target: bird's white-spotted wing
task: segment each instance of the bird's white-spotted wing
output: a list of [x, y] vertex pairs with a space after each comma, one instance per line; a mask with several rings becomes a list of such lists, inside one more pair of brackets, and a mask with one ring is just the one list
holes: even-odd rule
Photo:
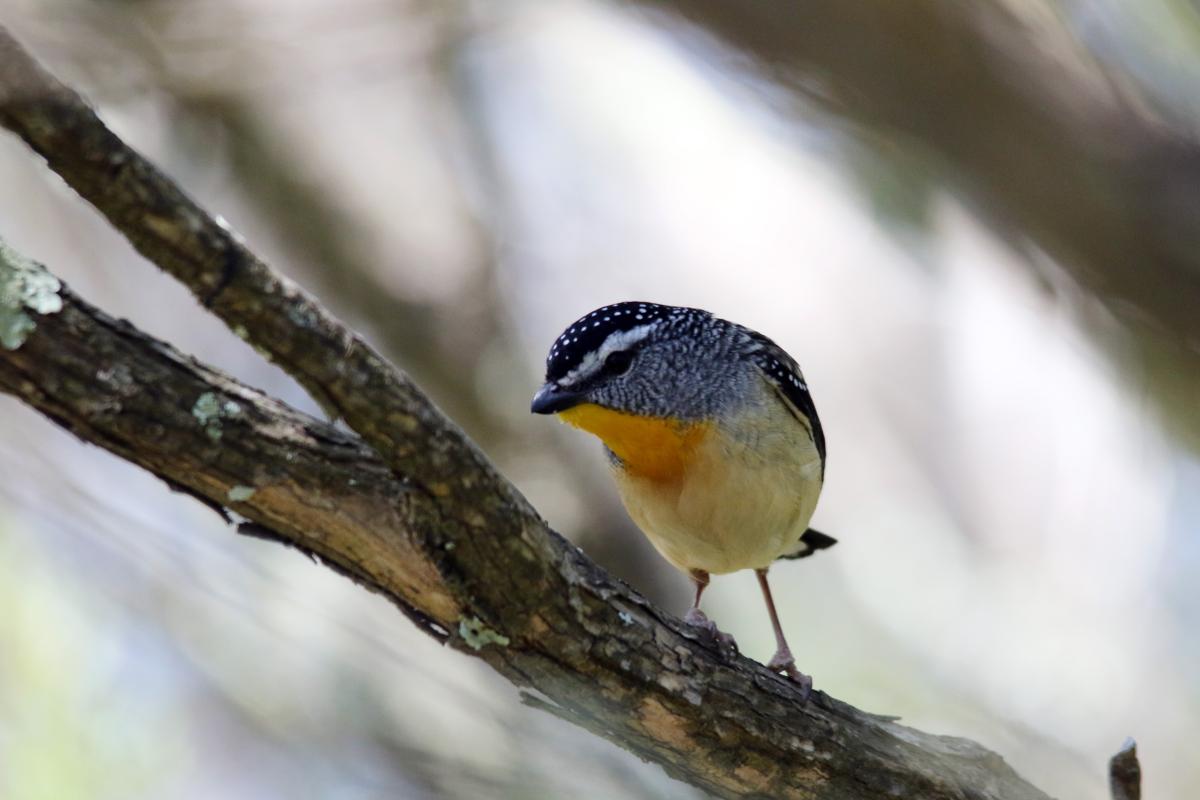
[[752, 341], [749, 357], [761, 371], [799, 422], [808, 430], [821, 459], [823, 474], [826, 460], [826, 448], [823, 430], [813, 401], [806, 382], [797, 362], [785, 351], [766, 336], [747, 329], [747, 333]]

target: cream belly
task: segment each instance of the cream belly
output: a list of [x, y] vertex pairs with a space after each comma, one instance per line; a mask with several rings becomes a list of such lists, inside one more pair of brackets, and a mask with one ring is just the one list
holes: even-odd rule
[[784, 554], [794, 550], [815, 509], [822, 485], [822, 463], [808, 433], [782, 404], [773, 398], [740, 417], [720, 422], [693, 448], [682, 471], [667, 481], [640, 476], [617, 465], [613, 470], [626, 509], [655, 547], [670, 563], [683, 570], [702, 570], [716, 575], [749, 568], [764, 568]]

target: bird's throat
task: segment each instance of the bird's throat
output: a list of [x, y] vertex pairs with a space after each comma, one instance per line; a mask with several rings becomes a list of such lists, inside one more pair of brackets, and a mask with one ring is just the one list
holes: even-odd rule
[[584, 403], [560, 412], [559, 417], [569, 424], [596, 435], [620, 460], [623, 468], [632, 474], [654, 480], [668, 481], [677, 479], [682, 476], [691, 457], [708, 432], [708, 426], [700, 423], [688, 423], [669, 418], [644, 417], [611, 410], [592, 403]]

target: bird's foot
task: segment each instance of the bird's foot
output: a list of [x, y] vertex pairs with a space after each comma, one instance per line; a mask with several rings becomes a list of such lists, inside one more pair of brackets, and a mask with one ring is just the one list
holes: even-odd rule
[[811, 677], [799, 671], [795, 665], [795, 659], [788, 648], [784, 647], [779, 649], [766, 665], [769, 670], [787, 675], [789, 679], [798, 684], [804, 701], [808, 701], [812, 688], [812, 681]]
[[739, 653], [738, 647], [734, 638], [730, 635], [719, 630], [715, 623], [706, 616], [700, 609], [693, 607], [684, 616], [684, 622], [701, 633], [706, 643], [714, 645], [724, 657], [731, 658]]

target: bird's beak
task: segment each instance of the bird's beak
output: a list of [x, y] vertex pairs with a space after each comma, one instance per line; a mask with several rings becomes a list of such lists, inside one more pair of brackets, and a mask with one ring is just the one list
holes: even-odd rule
[[537, 414], [554, 414], [572, 407], [584, 401], [584, 397], [582, 393], [561, 388], [553, 383], [546, 383], [534, 396], [531, 405], [531, 412]]

